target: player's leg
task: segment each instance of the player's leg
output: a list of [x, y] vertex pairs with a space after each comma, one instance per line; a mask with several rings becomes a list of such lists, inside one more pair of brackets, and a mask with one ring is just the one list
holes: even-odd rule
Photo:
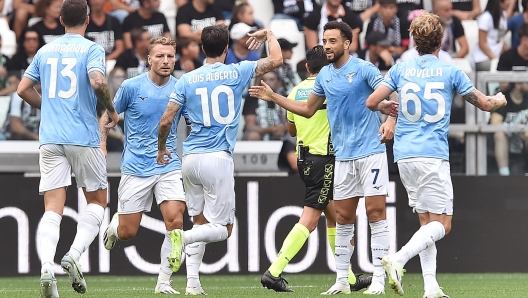
[[77, 187], [82, 188], [87, 201], [87, 205], [84, 211], [79, 215], [76, 235], [68, 253], [61, 259], [61, 266], [65, 272], [69, 275], [70, 281], [74, 290], [80, 293], [86, 292], [86, 283], [80, 267], [78, 263], [80, 256], [89, 246], [98, 234], [103, 219], [107, 201], [106, 161], [103, 153], [99, 148], [65, 145], [64, 150], [66, 156], [76, 177]]
[[157, 283], [155, 289], [155, 293], [172, 294], [180, 294], [171, 286], [171, 280], [172, 270], [169, 264], [169, 257], [172, 250], [172, 246], [170, 238], [170, 232], [176, 229], [183, 229], [183, 214], [185, 210], [185, 197], [181, 172], [180, 170], [159, 175], [159, 179], [154, 188], [155, 197], [163, 217], [166, 229], [165, 237], [160, 250], [160, 257], [161, 263]]
[[388, 254], [390, 243], [388, 225], [386, 218], [386, 196], [388, 193], [388, 186], [389, 184], [387, 158], [385, 153], [378, 153], [358, 160], [358, 166], [364, 191], [366, 212], [369, 220], [371, 235], [371, 250], [374, 269], [372, 283], [368, 289], [363, 294], [378, 295], [384, 294], [385, 282], [385, 272], [380, 260]]
[[[206, 295], [206, 293], [203, 289], [200, 281], [199, 274], [199, 269], [205, 252], [206, 244], [205, 242], [196, 242], [185, 246], [186, 261], [187, 279], [186, 290], [186, 294], [191, 295]], [[207, 224], [208, 222], [203, 215], [203, 212], [197, 215], [192, 217], [193, 223], [193, 229], [199, 229], [201, 225]]]
[[336, 229], [335, 248], [336, 270], [336, 283], [328, 290], [321, 294], [329, 295], [350, 293], [350, 287], [348, 280], [350, 264], [350, 260], [354, 250], [354, 241], [353, 243], [356, 215], [356, 211], [359, 199], [363, 195], [363, 191], [360, 185], [355, 161], [336, 161], [335, 165], [334, 190], [334, 204], [336, 211]]
[[39, 193], [44, 194], [44, 203], [45, 211], [41, 220], [40, 220], [37, 232], [37, 246], [40, 253], [41, 261], [41, 276], [40, 280], [42, 297], [59, 297], [55, 276], [54, 259], [60, 234], [60, 225], [66, 198], [66, 187], [71, 184], [71, 168], [64, 154], [63, 146], [59, 145], [44, 145], [40, 147], [39, 161], [41, 176], [39, 188]]

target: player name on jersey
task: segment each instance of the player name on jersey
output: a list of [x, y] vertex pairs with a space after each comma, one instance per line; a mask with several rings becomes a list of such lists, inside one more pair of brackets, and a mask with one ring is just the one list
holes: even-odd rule
[[442, 75], [442, 68], [429, 68], [419, 69], [413, 68], [409, 68], [405, 70], [405, 77], [417, 77], [422, 78], [437, 77], [441, 77]]
[[220, 72], [212, 72], [205, 74], [207, 75], [202, 74], [198, 74], [191, 76], [188, 82], [190, 84], [202, 82], [208, 82], [222, 80], [230, 79], [234, 79], [238, 78], [238, 72], [236, 71], [222, 71]]
[[58, 52], [62, 53], [69, 52], [83, 53], [87, 52], [90, 46], [91, 45], [73, 44], [52, 44], [54, 45], [49, 45], [45, 47], [41, 48], [41, 52]]

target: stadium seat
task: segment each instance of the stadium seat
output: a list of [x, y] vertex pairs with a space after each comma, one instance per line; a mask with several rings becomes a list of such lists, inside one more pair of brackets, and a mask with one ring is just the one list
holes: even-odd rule
[[11, 100], [10, 96], [0, 96], [0, 128], [2, 128], [7, 118], [7, 115], [9, 111], [10, 102]]
[[359, 35], [359, 47], [360, 49], [364, 49], [366, 47], [365, 43], [366, 33], [368, 26], [369, 22], [370, 24], [370, 19], [368, 19], [363, 22], [363, 26], [362, 30]]
[[174, 0], [161, 0], [159, 11], [163, 13], [167, 20], [168, 25], [172, 36], [176, 36], [176, 21], [175, 19], [177, 11], [177, 8]]
[[484, 11], [486, 7], [488, 0], [479, 0], [480, 2], [481, 11]]
[[299, 31], [296, 23], [294, 20], [284, 19], [274, 19], [270, 21], [269, 28], [275, 35], [278, 38], [284, 38], [293, 43], [297, 43], [297, 46], [293, 49], [293, 53], [292, 58], [288, 61], [295, 71], [297, 63], [305, 59], [306, 52], [305, 45], [305, 37], [303, 33]]
[[490, 65], [490, 72], [495, 72], [497, 71], [498, 61], [500, 59], [496, 58], [494, 59], [492, 59]]
[[28, 28], [32, 27], [34, 25], [43, 19], [40, 17], [31, 17], [28, 21]]
[[9, 25], [6, 20], [5, 18], [0, 18], [0, 34], [2, 38], [2, 42], [1, 53], [9, 57], [11, 57], [16, 51], [17, 44], [16, 40], [16, 36], [14, 32], [10, 30]]
[[255, 17], [258, 21], [262, 22], [265, 28], [270, 28], [270, 21], [274, 14], [274, 9], [273, 4], [271, 0], [249, 0], [248, 3], [252, 6], [254, 13]]
[[472, 52], [474, 47], [478, 45], [478, 30], [479, 32], [477, 21], [475, 20], [463, 20], [462, 23], [465, 33], [466, 38], [468, 42], [469, 52], [469, 56]]
[[453, 58], [451, 63], [466, 73], [471, 73], [473, 70], [470, 63], [467, 59], [461, 58]]

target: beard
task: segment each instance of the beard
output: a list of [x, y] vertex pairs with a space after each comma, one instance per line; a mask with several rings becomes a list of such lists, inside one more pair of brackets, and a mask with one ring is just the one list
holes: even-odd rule
[[448, 18], [440, 17], [440, 21], [443, 26], [446, 27], [450, 26], [453, 22], [453, 18], [452, 17]]
[[344, 54], [344, 50], [339, 51], [341, 52], [334, 51], [333, 54], [333, 58], [328, 59], [326, 60], [330, 63], [334, 63], [338, 61]]

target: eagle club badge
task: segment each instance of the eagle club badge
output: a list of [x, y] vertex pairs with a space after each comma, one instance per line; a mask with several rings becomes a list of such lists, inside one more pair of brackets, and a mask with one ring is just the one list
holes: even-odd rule
[[356, 74], [356, 72], [352, 72], [354, 73], [349, 73], [344, 75], [347, 77], [349, 83], [352, 83], [353, 81], [353, 79]]

